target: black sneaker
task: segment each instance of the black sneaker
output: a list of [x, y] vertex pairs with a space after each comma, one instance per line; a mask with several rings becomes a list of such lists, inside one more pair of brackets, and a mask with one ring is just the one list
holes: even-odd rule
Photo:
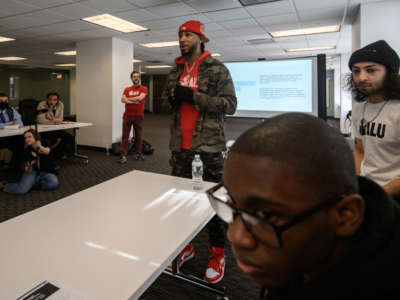
[[119, 163], [122, 164], [126, 163], [127, 161], [127, 160], [126, 156], [121, 156], [119, 160]]
[[144, 161], [144, 157], [141, 153], [137, 153], [135, 157], [136, 160], [140, 161]]

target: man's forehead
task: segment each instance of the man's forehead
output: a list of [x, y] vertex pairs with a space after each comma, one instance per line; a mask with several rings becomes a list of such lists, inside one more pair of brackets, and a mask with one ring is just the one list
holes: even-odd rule
[[367, 61], [365, 62], [358, 62], [353, 65], [353, 68], [355, 68], [359, 69], [371, 67], [375, 66], [382, 67], [386, 67], [383, 65], [375, 62]]

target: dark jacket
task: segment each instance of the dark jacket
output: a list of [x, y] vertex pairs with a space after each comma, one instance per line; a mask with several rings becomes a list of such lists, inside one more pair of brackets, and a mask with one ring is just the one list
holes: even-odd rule
[[[225, 145], [224, 122], [225, 115], [230, 115], [234, 114], [236, 110], [237, 102], [234, 86], [229, 71], [223, 63], [209, 55], [200, 64], [198, 70], [198, 91], [194, 93], [193, 99], [195, 108], [200, 112], [200, 116], [195, 125], [192, 142], [192, 146], [191, 150], [195, 151], [212, 152], [212, 153], [224, 151], [226, 149]], [[180, 111], [179, 107], [174, 107], [172, 117], [170, 147], [171, 151], [181, 151]], [[184, 67], [183, 63], [175, 66], [168, 76], [166, 86], [162, 96], [164, 103], [168, 103], [168, 96], [171, 90], [177, 86]]]
[[39, 172], [42, 171], [52, 173], [57, 175], [57, 173], [55, 169], [55, 165], [51, 149], [49, 155], [39, 154], [35, 158], [32, 154], [32, 151], [34, 151], [32, 146], [29, 146], [24, 149], [24, 162], [29, 162], [35, 160], [37, 162], [33, 165], [33, 169]]
[[379, 185], [364, 177], [359, 177], [360, 193], [365, 199], [366, 206], [364, 222], [357, 233], [357, 242], [345, 257], [328, 271], [315, 280], [307, 284], [299, 282], [294, 282], [280, 289], [272, 289], [268, 295], [261, 295], [260, 299], [271, 300], [305, 299], [309, 300], [358, 299], [382, 299], [387, 300], [400, 299], [400, 280], [398, 274], [400, 267], [400, 207], [383, 190]]

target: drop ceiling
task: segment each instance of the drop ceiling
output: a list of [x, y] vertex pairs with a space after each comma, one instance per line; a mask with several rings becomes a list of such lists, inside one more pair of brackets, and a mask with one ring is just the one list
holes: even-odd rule
[[[15, 38], [16, 41], [0, 43], [0, 56], [20, 56], [28, 59], [17, 64], [52, 68], [55, 64], [75, 62], [75, 57], [66, 57], [55, 55], [54, 51], [73, 50], [78, 41], [115, 37], [132, 41], [134, 45], [134, 57], [143, 61], [140, 68], [150, 64], [146, 61], [160, 60], [160, 64], [172, 64], [174, 58], [179, 55], [179, 47], [155, 48], [151, 49], [142, 47], [139, 43], [161, 42], [177, 40], [177, 30], [179, 25], [188, 20], [193, 19], [199, 20], [205, 24], [206, 33], [210, 40], [206, 47], [209, 51], [220, 53], [222, 61], [248, 61], [260, 58], [275, 59], [317, 54], [321, 52], [288, 53], [283, 50], [289, 48], [301, 48], [323, 46], [335, 46], [335, 49], [322, 52], [332, 56], [351, 51], [351, 23], [360, 3], [374, 2], [374, 0], [284, 0], [248, 6], [242, 6], [239, 0], [80, 0], [1, 0], [0, 21], [0, 36]], [[111, 14], [147, 28], [149, 31], [133, 33], [122, 33], [82, 21], [82, 18], [105, 13]], [[341, 24], [341, 32], [272, 39], [267, 32], [274, 31]], [[146, 70], [147, 73], [164, 73], [168, 70]]]

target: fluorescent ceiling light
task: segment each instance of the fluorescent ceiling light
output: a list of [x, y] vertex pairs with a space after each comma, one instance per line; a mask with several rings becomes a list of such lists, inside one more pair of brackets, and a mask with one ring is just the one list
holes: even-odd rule
[[299, 29], [289, 30], [279, 31], [273, 32], [269, 32], [270, 35], [275, 38], [292, 36], [305, 35], [315, 34], [326, 33], [336, 32], [340, 30], [340, 26], [338, 25], [332, 25], [334, 26], [330, 26], [316, 27]]
[[215, 57], [219, 57], [222, 55], [218, 53], [214, 53], [212, 54], [211, 55], [211, 56]]
[[138, 59], [137, 59], [133, 59], [134, 64], [135, 62], [138, 63], [143, 61]]
[[140, 26], [120, 18], [113, 16], [109, 14], [101, 14], [103, 15], [98, 15], [90, 17], [84, 18], [82, 20], [102, 26], [118, 31], [125, 33], [144, 31], [148, 30], [147, 28]]
[[54, 52], [54, 54], [59, 55], [70, 56], [74, 56], [78, 53], [77, 52], [76, 50], [73, 50], [69, 51], [64, 51]]
[[316, 47], [304, 48], [299, 48], [285, 49], [286, 52], [297, 52], [308, 51], [325, 50], [331, 50], [337, 48], [334, 46], [324, 46], [320, 47]]
[[16, 39], [12, 38], [4, 37], [0, 36], [0, 42], [4, 42], [13, 41]]
[[16, 57], [10, 56], [12, 57], [0, 57], [0, 60], [9, 61], [18, 61], [25, 60], [28, 58]]
[[74, 67], [77, 65], [75, 64], [69, 63], [71, 64], [65, 63], [67, 64], [55, 64], [55, 66], [62, 67]]
[[173, 66], [167, 65], [158, 65], [154, 66], [145, 66], [145, 68], [153, 69], [160, 68], [170, 68]]
[[173, 46], [177, 46], [179, 45], [179, 41], [169, 41], [171, 42], [166, 42], [152, 43], [148, 43], [140, 44], [141, 46], [149, 48], [169, 47]]

